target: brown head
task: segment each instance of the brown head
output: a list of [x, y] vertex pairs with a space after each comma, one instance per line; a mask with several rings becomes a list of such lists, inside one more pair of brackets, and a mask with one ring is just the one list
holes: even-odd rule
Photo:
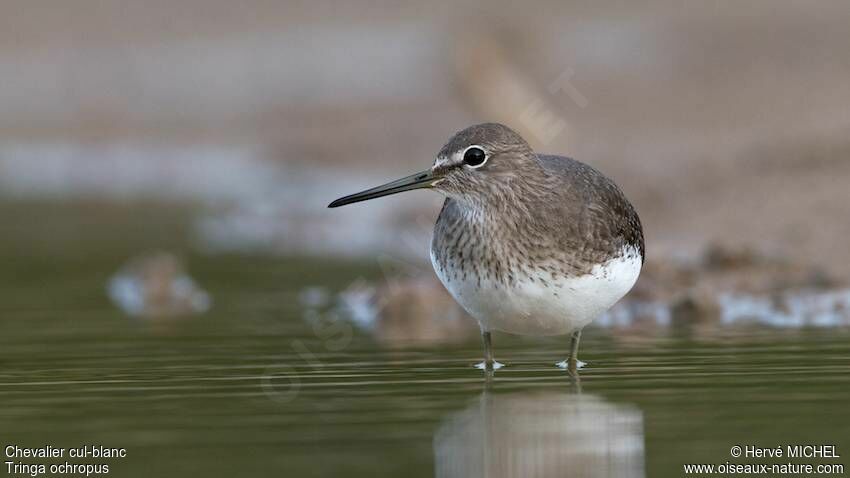
[[415, 189], [434, 189], [450, 197], [471, 202], [485, 201], [495, 193], [505, 192], [520, 185], [525, 181], [546, 174], [528, 143], [518, 134], [506, 126], [496, 123], [485, 123], [469, 127], [455, 134], [440, 151], [430, 169], [365, 191], [341, 198], [331, 203], [328, 207], [335, 207]]

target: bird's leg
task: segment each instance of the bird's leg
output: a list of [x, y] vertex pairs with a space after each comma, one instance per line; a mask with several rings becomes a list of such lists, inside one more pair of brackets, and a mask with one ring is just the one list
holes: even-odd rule
[[579, 361], [577, 357], [581, 335], [581, 328], [572, 334], [571, 339], [570, 354], [568, 359], [557, 364], [561, 368], [565, 369], [572, 375], [576, 375], [578, 369], [584, 366], [586, 364]]
[[571, 346], [570, 353], [568, 361], [568, 373], [575, 374], [578, 368], [578, 359], [577, 357], [580, 341], [582, 331], [579, 329], [572, 334], [571, 341]]
[[490, 371], [503, 367], [503, 364], [495, 361], [493, 357], [491, 335], [489, 331], [482, 331], [482, 338], [484, 346], [484, 362], [477, 364], [476, 367], [483, 370]]

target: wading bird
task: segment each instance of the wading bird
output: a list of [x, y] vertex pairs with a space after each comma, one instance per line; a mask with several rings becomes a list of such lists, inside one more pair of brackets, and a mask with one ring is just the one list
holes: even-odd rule
[[414, 189], [431, 188], [447, 196], [436, 223], [431, 244], [431, 261], [438, 277], [453, 297], [480, 325], [484, 346], [484, 361], [476, 366], [489, 371], [503, 366], [494, 360], [490, 331], [539, 336], [572, 334], [569, 358], [557, 364], [574, 374], [578, 366], [577, 352], [582, 329], [622, 298], [635, 284], [644, 261], [645, 251], [642, 227], [637, 212], [614, 182], [590, 166], [566, 157], [535, 153], [521, 136], [502, 124], [488, 123], [469, 127], [455, 134], [439, 152], [432, 166], [425, 171], [333, 201], [332, 208]]

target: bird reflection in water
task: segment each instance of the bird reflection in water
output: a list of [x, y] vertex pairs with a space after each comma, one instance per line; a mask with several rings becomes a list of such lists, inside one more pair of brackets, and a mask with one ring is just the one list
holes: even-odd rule
[[445, 418], [434, 436], [435, 476], [442, 478], [455, 477], [572, 477], [610, 477], [627, 478], [644, 476], [644, 441], [642, 412], [634, 406], [609, 403], [597, 395], [548, 391], [501, 394], [486, 390], [471, 406]]

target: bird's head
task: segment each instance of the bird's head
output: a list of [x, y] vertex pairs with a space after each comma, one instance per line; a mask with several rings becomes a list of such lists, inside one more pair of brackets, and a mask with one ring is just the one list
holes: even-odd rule
[[482, 202], [492, 195], [519, 183], [528, 175], [541, 172], [541, 168], [532, 149], [520, 135], [506, 126], [496, 123], [486, 123], [469, 127], [455, 134], [439, 152], [431, 168], [392, 182], [338, 199], [330, 204], [332, 208], [406, 191], [425, 188], [436, 190], [450, 197], [469, 202]]

